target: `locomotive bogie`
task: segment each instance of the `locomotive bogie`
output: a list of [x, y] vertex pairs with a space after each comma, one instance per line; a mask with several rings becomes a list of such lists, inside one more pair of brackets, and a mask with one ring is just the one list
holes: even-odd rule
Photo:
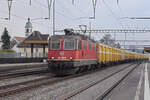
[[[87, 69], [87, 70], [90, 69], [91, 69], [97, 65], [97, 63], [98, 65], [97, 60], [84, 60], [80, 61], [82, 60], [70, 61], [61, 61], [63, 60], [58, 61], [54, 61], [50, 60], [49, 63], [48, 67], [49, 65], [49, 70], [53, 73], [59, 75], [65, 75], [74, 74], [80, 70], [80, 72]], [[95, 65], [95, 66], [91, 66], [94, 65]]]

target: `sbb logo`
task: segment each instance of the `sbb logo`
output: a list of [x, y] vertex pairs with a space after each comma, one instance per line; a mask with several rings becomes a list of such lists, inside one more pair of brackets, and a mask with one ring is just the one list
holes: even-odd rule
[[60, 51], [59, 55], [60, 53], [60, 56], [64, 56], [64, 51]]

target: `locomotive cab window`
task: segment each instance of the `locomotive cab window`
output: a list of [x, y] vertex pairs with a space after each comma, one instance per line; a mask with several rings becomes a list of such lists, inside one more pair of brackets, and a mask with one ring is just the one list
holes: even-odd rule
[[64, 50], [72, 50], [76, 49], [76, 44], [77, 46], [76, 42], [77, 43], [75, 40], [69, 40], [65, 39], [64, 42]]
[[51, 39], [49, 43], [50, 45], [49, 44], [50, 49], [55, 50], [59, 50], [61, 46], [61, 41], [60, 40], [56, 40], [52, 39], [52, 41]]

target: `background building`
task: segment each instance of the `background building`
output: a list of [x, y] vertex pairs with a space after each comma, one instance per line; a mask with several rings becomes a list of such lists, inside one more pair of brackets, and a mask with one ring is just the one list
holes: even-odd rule
[[47, 57], [48, 55], [48, 44], [47, 40], [49, 35], [47, 34], [42, 34], [38, 31], [34, 31], [31, 35], [27, 37], [24, 41], [17, 46], [20, 54], [21, 54], [22, 57]]
[[25, 26], [25, 36], [27, 37], [32, 34], [32, 27], [33, 29], [32, 24], [30, 21], [30, 18], [28, 18], [28, 20]]
[[13, 37], [11, 41], [11, 48], [17, 52], [19, 51], [17, 46], [25, 40], [25, 37]]
[[38, 31], [36, 31], [32, 32], [32, 23], [30, 22], [30, 18], [28, 18], [28, 20], [25, 25], [25, 37], [18, 37], [16, 36], [12, 38], [11, 43], [11, 48], [16, 51], [16, 53], [17, 57], [21, 57], [19, 56], [24, 57], [47, 57], [48, 55], [48, 44], [47, 40], [49, 36], [48, 34], [42, 34]]

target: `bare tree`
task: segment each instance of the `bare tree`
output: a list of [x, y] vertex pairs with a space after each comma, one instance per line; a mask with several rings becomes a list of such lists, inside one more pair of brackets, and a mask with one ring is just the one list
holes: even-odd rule
[[116, 45], [115, 41], [110, 34], [105, 34], [107, 35], [104, 35], [102, 39], [101, 38], [100, 43], [111, 46], [112, 47], [120, 48], [120, 44], [118, 42]]

